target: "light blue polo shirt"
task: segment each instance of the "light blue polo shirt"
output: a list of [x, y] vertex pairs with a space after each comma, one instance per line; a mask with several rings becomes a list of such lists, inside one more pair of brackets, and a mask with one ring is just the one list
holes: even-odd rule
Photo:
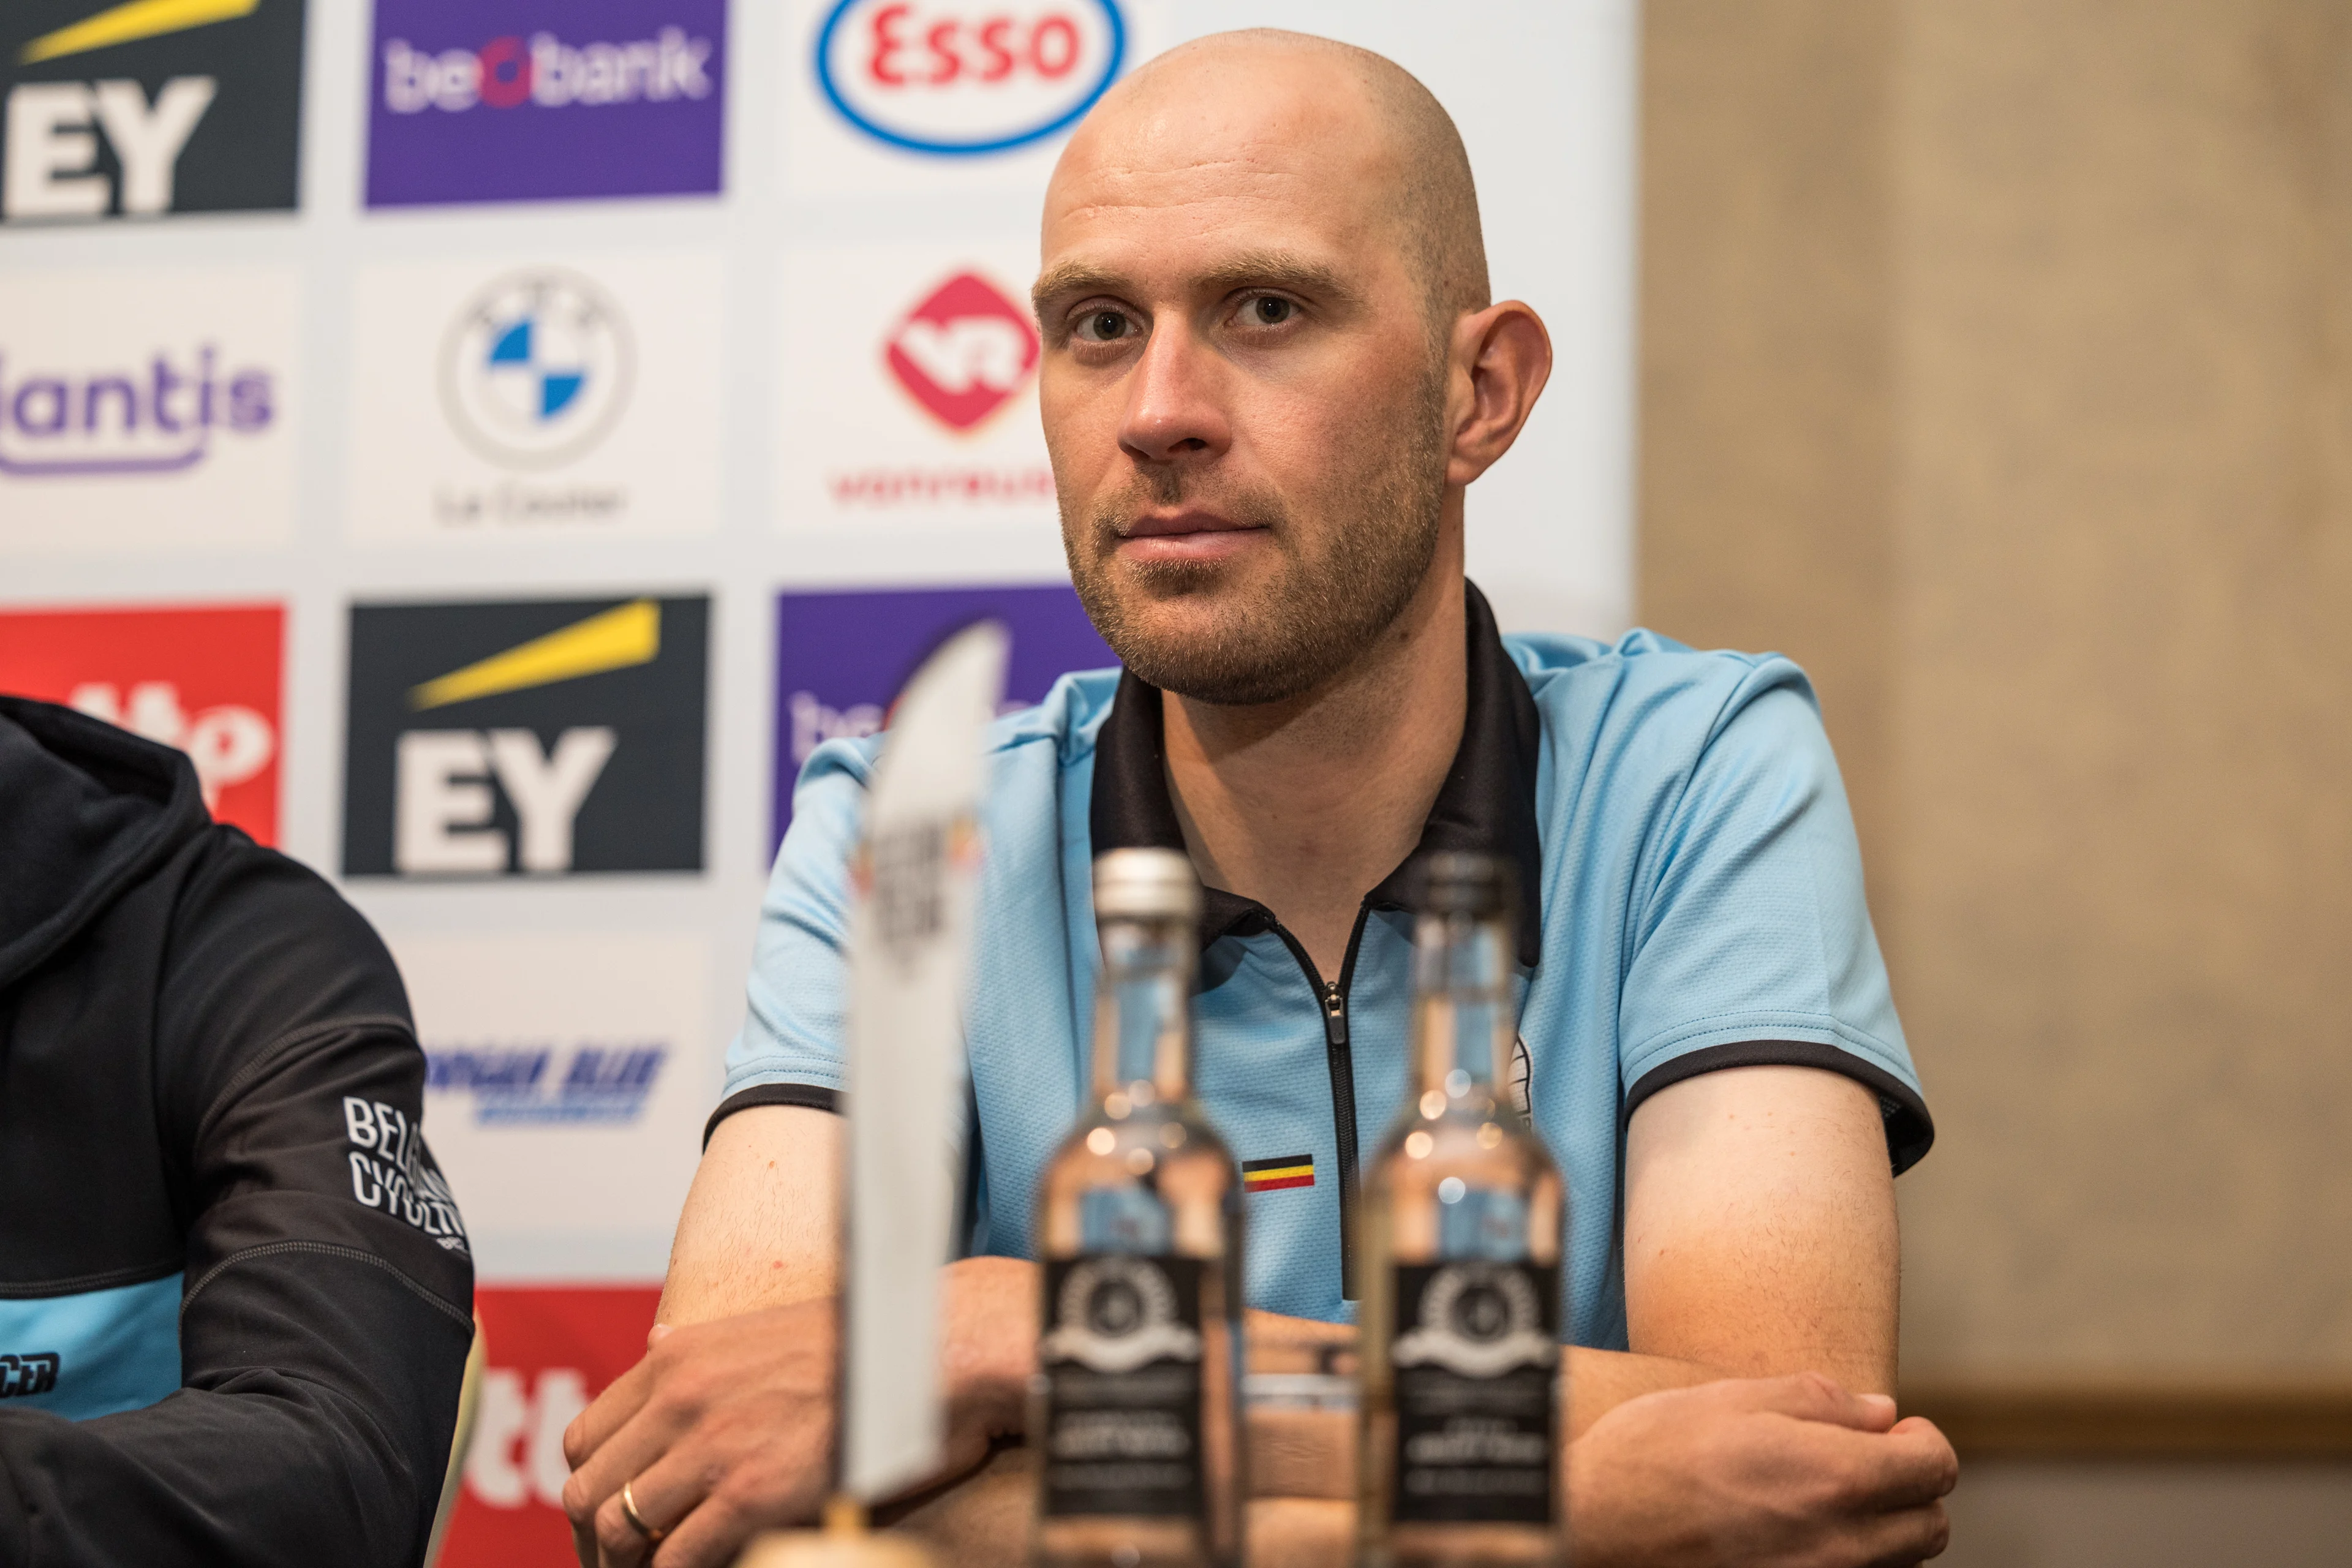
[[[1525, 881], [1517, 1094], [1567, 1178], [1572, 1205], [1563, 1293], [1572, 1342], [1622, 1349], [1626, 1342], [1619, 1206], [1625, 1120], [1648, 1093], [1701, 1071], [1769, 1062], [1815, 1066], [1857, 1079], [1879, 1095], [1895, 1169], [1914, 1163], [1934, 1137], [1866, 910], [1858, 846], [1838, 773], [1805, 676], [1785, 658], [1692, 650], [1638, 629], [1610, 644], [1565, 636], [1497, 635], [1482, 595], [1469, 587], [1469, 706], [1461, 749], [1416, 852], [1473, 847], [1517, 860]], [[1031, 1257], [1038, 1177], [1078, 1111], [1089, 1076], [1096, 945], [1089, 866], [1099, 848], [1177, 839], [1159, 754], [1159, 692], [1116, 669], [1063, 677], [1042, 703], [994, 724], [968, 1043], [984, 1200], [979, 1250]], [[1204, 916], [1193, 1071], [1199, 1099], [1241, 1163], [1289, 1173], [1248, 1194], [1248, 1304], [1328, 1321], [1353, 1319], [1353, 1265], [1342, 1247], [1356, 1163], [1375, 1148], [1406, 1097], [1411, 921], [1397, 898], [1404, 868], [1369, 894], [1343, 988], [1319, 975], [1262, 906], [1212, 890]], [[723, 1115], [754, 1103], [837, 1106], [845, 1036], [846, 870], [875, 756], [887, 736], [824, 744], [805, 763], [762, 910], [744, 1027], [730, 1047]]]

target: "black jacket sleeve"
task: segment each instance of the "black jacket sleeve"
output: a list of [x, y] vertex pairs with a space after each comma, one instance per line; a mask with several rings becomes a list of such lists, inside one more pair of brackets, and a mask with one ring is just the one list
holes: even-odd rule
[[422, 1556], [447, 1459], [471, 1330], [471, 1263], [459, 1215], [418, 1132], [425, 1068], [390, 956], [362, 919], [313, 874], [223, 829], [198, 847], [173, 913], [155, 1004], [158, 1147], [185, 1210], [186, 1259], [180, 1323], [183, 1388], [151, 1407], [75, 1424], [47, 1413], [0, 1412], [0, 1561], [39, 1568], [236, 1563], [245, 1568], [415, 1564]]

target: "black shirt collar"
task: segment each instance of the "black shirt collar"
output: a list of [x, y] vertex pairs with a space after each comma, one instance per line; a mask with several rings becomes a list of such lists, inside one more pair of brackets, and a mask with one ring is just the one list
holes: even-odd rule
[[[1509, 859], [1520, 868], [1519, 962], [1531, 969], [1540, 957], [1540, 844], [1535, 802], [1541, 726], [1530, 690], [1502, 644], [1488, 603], [1466, 580], [1467, 702], [1462, 740], [1413, 852], [1364, 897], [1368, 909], [1405, 909], [1410, 868], [1422, 855], [1444, 851], [1476, 851]], [[1098, 734], [1089, 817], [1093, 854], [1120, 847], [1185, 848], [1164, 772], [1161, 692], [1124, 669], [1112, 707]], [[1275, 917], [1265, 906], [1224, 889], [1205, 888], [1200, 933], [1203, 947], [1226, 934], [1251, 935], [1272, 928]]]

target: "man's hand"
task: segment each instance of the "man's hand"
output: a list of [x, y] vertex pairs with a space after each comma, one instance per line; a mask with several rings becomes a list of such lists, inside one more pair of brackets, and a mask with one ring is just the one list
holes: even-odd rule
[[[562, 1496], [583, 1568], [712, 1568], [730, 1562], [752, 1533], [813, 1517], [828, 1484], [835, 1424], [836, 1301], [829, 1296], [663, 1331], [657, 1328], [646, 1358], [613, 1384], [566, 1431], [565, 1454], [574, 1470]], [[1027, 1372], [1034, 1360], [1036, 1282], [1034, 1265], [981, 1258], [946, 1270], [944, 1359], [950, 1414], [946, 1475], [966, 1472], [985, 1458], [991, 1436], [1019, 1429]], [[646, 1525], [667, 1533], [656, 1549], [628, 1521], [620, 1493], [625, 1483]]]
[[1569, 1497], [1579, 1568], [1905, 1568], [1943, 1552], [1949, 1528], [1940, 1500], [1958, 1480], [1958, 1459], [1941, 1433], [1921, 1417], [1896, 1421], [1895, 1403], [1882, 1395], [1853, 1395], [1817, 1373], [1769, 1379], [1727, 1381], [1643, 1395], [1612, 1409], [1569, 1449]]
[[754, 1530], [810, 1516], [823, 1500], [832, 1447], [835, 1372], [835, 1303], [829, 1297], [656, 1334], [646, 1358], [610, 1386], [567, 1430], [563, 1446], [573, 1472], [562, 1493], [583, 1568], [625, 1568], [655, 1559], [655, 1549], [626, 1518], [619, 1491], [625, 1483], [645, 1523], [669, 1532], [658, 1549], [660, 1566], [727, 1563]]

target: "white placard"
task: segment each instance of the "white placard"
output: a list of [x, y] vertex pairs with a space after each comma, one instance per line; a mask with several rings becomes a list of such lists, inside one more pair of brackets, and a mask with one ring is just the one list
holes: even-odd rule
[[486, 1279], [502, 1277], [502, 1243], [531, 1237], [534, 1264], [551, 1234], [587, 1239], [665, 1234], [675, 1226], [699, 1154], [701, 1127], [709, 1111], [709, 952], [698, 936], [646, 933], [394, 933], [390, 937], [430, 1066], [424, 1129], [476, 1240], [478, 1268]]
[[675, 254], [588, 258], [571, 253], [560, 260], [523, 256], [499, 260], [389, 265], [364, 269], [356, 281], [348, 503], [352, 536], [368, 542], [450, 542], [707, 533], [719, 518], [724, 266], [717, 255]]
[[783, 382], [776, 436], [776, 524], [781, 530], [870, 529], [893, 523], [1023, 522], [1056, 527], [1053, 481], [1038, 412], [1035, 381], [1040, 347], [1027, 295], [1037, 268], [1034, 235], [1018, 231], [994, 240], [795, 249], [786, 254], [781, 283]]
[[965, 1120], [961, 1019], [968, 981], [981, 849], [977, 819], [986, 770], [982, 739], [1003, 692], [1010, 641], [1002, 625], [988, 621], [960, 633], [918, 671], [902, 693], [867, 802], [851, 920], [849, 1109], [849, 1296], [842, 1486], [867, 1502], [888, 1497], [938, 1471], [943, 1431], [940, 1331], [940, 1274], [950, 1255]]
[[291, 538], [300, 391], [296, 377], [300, 270], [290, 266], [108, 269], [9, 273], [0, 283], [0, 551], [14, 554], [121, 554], [275, 544]]

